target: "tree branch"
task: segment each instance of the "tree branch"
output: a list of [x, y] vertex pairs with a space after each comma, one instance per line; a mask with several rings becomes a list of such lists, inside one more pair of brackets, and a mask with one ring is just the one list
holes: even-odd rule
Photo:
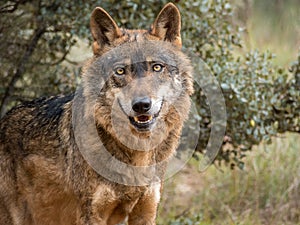
[[10, 4], [4, 5], [4, 6], [0, 8], [0, 13], [11, 13], [18, 9], [19, 4], [22, 4], [26, 2], [26, 0], [21, 0], [19, 1], [15, 1], [15, 4]]
[[25, 71], [25, 66], [28, 62], [34, 51], [37, 45], [39, 40], [45, 32], [46, 28], [41, 26], [36, 29], [30, 42], [27, 48], [26, 49], [24, 54], [19, 62], [16, 67], [16, 69], [8, 86], [5, 91], [5, 92], [1, 101], [0, 110], [0, 114], [1, 118], [4, 115], [6, 106], [9, 101], [9, 99], [11, 95], [15, 89], [15, 85], [18, 80], [22, 77]]

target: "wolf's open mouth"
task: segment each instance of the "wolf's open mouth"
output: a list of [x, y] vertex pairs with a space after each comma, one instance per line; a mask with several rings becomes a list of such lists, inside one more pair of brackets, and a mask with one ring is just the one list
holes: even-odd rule
[[131, 117], [129, 117], [129, 119], [132, 125], [136, 127], [137, 129], [142, 130], [149, 130], [151, 126], [155, 121], [159, 113], [158, 113], [154, 115], [145, 115], [145, 114], [137, 116]]
[[141, 116], [137, 116], [133, 117], [134, 121], [138, 123], [146, 123], [150, 122], [153, 118], [153, 116], [149, 115], [151, 116], [145, 115], [139, 115]]

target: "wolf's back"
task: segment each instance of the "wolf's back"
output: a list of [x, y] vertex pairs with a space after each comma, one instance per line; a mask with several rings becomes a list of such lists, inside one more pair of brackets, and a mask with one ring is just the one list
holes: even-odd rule
[[[63, 114], [66, 112], [68, 103], [73, 99], [73, 94], [68, 96], [58, 96], [47, 98], [41, 98], [28, 102], [22, 104], [9, 111], [0, 121], [0, 149], [15, 156], [17, 158], [31, 153], [25, 151], [43, 151], [47, 149], [27, 149], [26, 145], [30, 143], [32, 145], [35, 140], [41, 143], [50, 142], [55, 139], [59, 139], [59, 129]], [[41, 144], [37, 144], [36, 147], [43, 147]]]

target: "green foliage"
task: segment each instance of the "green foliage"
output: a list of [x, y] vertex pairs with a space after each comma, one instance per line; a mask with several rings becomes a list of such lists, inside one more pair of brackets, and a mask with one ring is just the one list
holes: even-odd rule
[[[188, 51], [197, 52], [200, 56], [208, 65], [220, 84], [226, 101], [227, 121], [227, 129], [223, 147], [217, 159], [229, 163], [233, 166], [236, 165], [242, 168], [244, 164], [242, 160], [245, 155], [245, 151], [251, 150], [253, 146], [258, 144], [263, 141], [270, 143], [273, 135], [287, 131], [300, 132], [299, 122], [300, 114], [300, 85], [295, 81], [298, 72], [296, 71], [300, 63], [300, 58], [294, 64], [291, 74], [287, 71], [274, 65], [273, 62], [274, 55], [269, 52], [262, 53], [256, 50], [247, 53], [240, 56], [236, 56], [237, 49], [242, 49], [241, 36], [243, 29], [232, 25], [233, 15], [233, 10], [229, 2], [225, 0], [220, 0], [216, 1], [204, 1], [186, 2], [179, 4], [182, 9], [183, 17], [183, 40]], [[211, 118], [209, 105], [205, 96], [200, 87], [196, 86], [196, 94], [194, 98], [198, 107], [199, 115], [201, 119], [200, 123], [201, 129], [197, 150], [203, 153], [209, 137]], [[197, 69], [195, 65], [196, 73], [201, 74]]]
[[1, 115], [10, 106], [20, 101], [34, 98], [38, 96], [69, 92], [74, 89], [75, 80], [74, 73], [69, 67], [62, 63], [66, 61], [71, 48], [76, 42], [77, 38], [85, 37], [88, 32], [88, 18], [85, 16], [90, 13], [90, 9], [92, 5], [87, 4], [82, 1], [71, 2], [65, 1], [28, 1], [8, 1], [5, 3], [1, 3], [0, 11], [1, 17], [0, 27], [1, 31], [0, 52], [0, 62], [1, 86], [0, 90], [1, 104]]
[[[299, 91], [299, 74], [300, 56], [294, 64], [290, 73], [273, 65], [272, 61], [274, 57], [272, 53], [266, 52], [253, 51], [237, 56], [237, 51], [243, 49], [241, 38], [243, 29], [233, 25], [233, 10], [229, 0], [195, 1], [175, 1], [182, 14], [182, 37], [185, 49], [201, 57], [207, 64], [219, 82], [225, 96], [227, 116], [227, 129], [224, 143], [217, 160], [243, 167], [242, 160], [248, 150], [263, 141], [271, 143], [271, 137], [279, 133], [290, 131], [299, 133], [300, 102]], [[167, 1], [145, 1], [137, 0], [117, 1], [113, 0], [105, 1], [70, 1], [66, 0], [38, 1], [15, 1], [1, 2], [0, 13], [0, 50], [0, 86], [1, 114], [18, 102], [44, 95], [70, 92], [74, 90], [80, 69], [69, 58], [70, 51], [79, 38], [91, 40], [89, 28], [89, 18], [92, 10], [96, 5], [107, 9], [119, 25], [129, 28], [148, 28], [152, 21], [148, 18], [153, 18]], [[195, 85], [197, 90], [194, 99], [197, 106], [201, 127], [197, 151], [204, 152], [210, 133], [211, 118], [209, 106], [206, 97], [199, 86]], [[201, 74], [196, 65], [195, 72]]]

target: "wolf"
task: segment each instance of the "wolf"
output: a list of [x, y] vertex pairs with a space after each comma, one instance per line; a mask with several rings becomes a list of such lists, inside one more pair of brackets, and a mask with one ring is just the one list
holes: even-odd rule
[[164, 176], [169, 159], [173, 156], [177, 148], [183, 125], [188, 116], [190, 105], [190, 97], [193, 91], [192, 67], [189, 59], [181, 50], [182, 45], [180, 36], [181, 18], [178, 8], [169, 2], [161, 10], [149, 30], [129, 30], [118, 27], [116, 23], [106, 11], [100, 7], [95, 8], [91, 15], [90, 26], [93, 39], [92, 45], [93, 57], [85, 65], [82, 74], [82, 83], [74, 95], [44, 97], [19, 105], [7, 113], [0, 121], [0, 225], [113, 225], [125, 222], [131, 225], [154, 225], [163, 185]]

